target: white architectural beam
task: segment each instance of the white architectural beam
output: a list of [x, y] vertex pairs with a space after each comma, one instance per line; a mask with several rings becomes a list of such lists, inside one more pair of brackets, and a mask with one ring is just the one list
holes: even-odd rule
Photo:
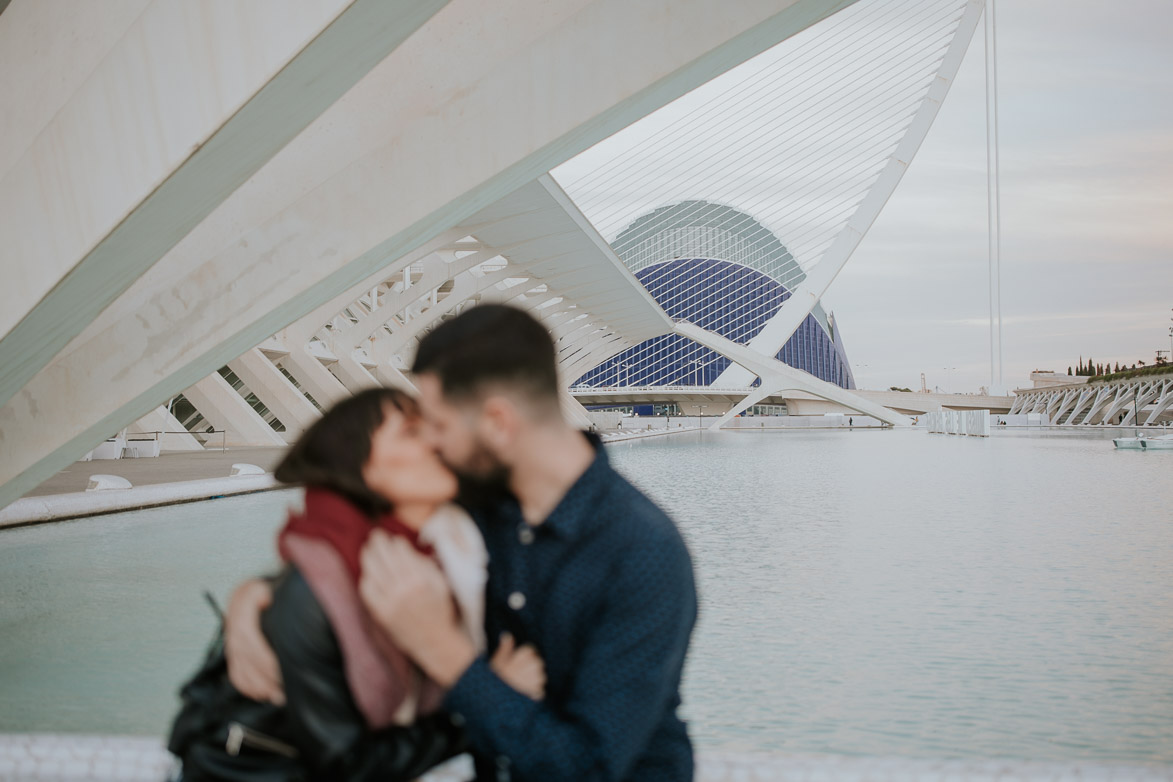
[[1144, 422], [1145, 425], [1153, 425], [1157, 424], [1160, 416], [1167, 410], [1173, 407], [1173, 380], [1165, 380], [1160, 385], [1160, 394], [1155, 400], [1154, 408]]
[[320, 414], [299, 389], [294, 386], [260, 350], [254, 348], [228, 363], [229, 367], [284, 425], [286, 429], [286, 440], [292, 441], [319, 418]]
[[307, 345], [292, 346], [289, 354], [281, 359], [281, 364], [316, 401], [320, 405], [325, 409], [343, 400], [349, 395], [346, 386], [322, 364], [321, 360], [311, 352]]
[[[1158, 383], [1141, 383], [1134, 384], [1129, 390], [1133, 393], [1125, 395], [1125, 403], [1131, 397], [1132, 402], [1131, 406], [1126, 406], [1127, 410], [1126, 417], [1121, 421], [1122, 425], [1133, 425], [1139, 423], [1138, 419], [1140, 414], [1148, 405], [1159, 397], [1160, 389]], [[1107, 422], [1110, 423], [1110, 416]]]
[[1068, 392], [1077, 397], [1075, 404], [1067, 416], [1065, 421], [1060, 421], [1056, 420], [1055, 423], [1062, 423], [1071, 424], [1075, 423], [1075, 419], [1083, 410], [1086, 404], [1093, 398], [1094, 394], [1089, 390], [1081, 390], [1077, 393], [1075, 392]]
[[230, 446], [255, 446], [266, 445], [281, 446], [286, 444], [284, 438], [270, 427], [245, 401], [219, 373], [213, 373], [184, 391], [184, 395], [213, 427], [225, 431], [224, 442]]
[[[806, 276], [788, 299], [748, 344], [762, 355], [776, 355], [810, 314], [849, 259], [895, 190], [931, 127], [959, 69], [982, 15], [986, 0], [969, 0], [947, 52], [924, 100], [875, 183], [817, 264], [806, 271]], [[715, 380], [715, 385], [734, 386], [747, 384], [752, 378], [744, 367], [733, 364]]]
[[[108, 38], [109, 50], [39, 132], [20, 136], [29, 144], [0, 179], [0, 245], [17, 263], [5, 269], [6, 283], [0, 289], [0, 405], [4, 404], [103, 310], [258, 169], [442, 6], [446, 0], [258, 0], [244, 4], [153, 0], [117, 39]], [[33, 4], [44, 13], [0, 17], [0, 26], [21, 23], [30, 28], [19, 32], [35, 40], [53, 36], [84, 38], [98, 3], [76, 15], [56, 16], [51, 3]], [[6, 73], [6, 80], [40, 83], [57, 68], [31, 57]], [[19, 115], [21, 106], [6, 106]]]
[[564, 419], [573, 427], [584, 430], [589, 429], [592, 423], [585, 408], [580, 402], [570, 395], [567, 390], [564, 388], [560, 390], [560, 397], [561, 409]]
[[381, 385], [374, 375], [357, 361], [352, 355], [340, 355], [336, 364], [331, 367], [331, 372], [344, 386], [352, 395], [366, 389]]
[[772, 393], [785, 390], [804, 391], [822, 399], [836, 403], [894, 426], [912, 425], [910, 419], [888, 408], [861, 398], [844, 389], [789, 366], [771, 357], [763, 356], [748, 346], [739, 344], [687, 322], [676, 323], [676, 332], [727, 357], [743, 366], [747, 371], [761, 378], [761, 386], [722, 416], [711, 428], [718, 429], [738, 414]]

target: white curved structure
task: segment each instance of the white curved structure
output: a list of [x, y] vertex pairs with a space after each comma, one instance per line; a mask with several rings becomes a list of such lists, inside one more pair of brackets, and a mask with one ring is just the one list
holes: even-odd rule
[[[817, 262], [809, 268], [789, 299], [749, 345], [755, 351], [772, 355], [779, 350], [816, 306], [851, 256], [895, 190], [927, 134], [950, 87], [980, 21], [985, 3], [981, 0], [971, 0], [966, 3], [955, 33], [928, 91], [896, 147], [891, 153], [871, 188]], [[717, 382], [733, 385], [750, 382], [744, 368], [731, 367]]]
[[[205, 1], [140, 0], [104, 18], [104, 5], [76, 14], [76, 4], [17, 0], [0, 15], [5, 105], [21, 104], [14, 126], [6, 125], [0, 173], [0, 245], [10, 248], [0, 341], [0, 506], [7, 503], [114, 432], [377, 273], [469, 234], [451, 232], [480, 211], [627, 124], [845, 6], [853, 0], [656, 0], [635, 5], [619, 0], [501, 0], [490, 14], [474, 0], [420, 3], [383, 0], [264, 0], [219, 18]], [[76, 56], [34, 41], [83, 29], [95, 36]], [[327, 398], [334, 389], [295, 344], [288, 360]], [[68, 86], [40, 93], [23, 87], [59, 70]], [[306, 409], [289, 397], [286, 417]], [[523, 301], [541, 308], [535, 291]], [[576, 338], [596, 332], [579, 325]], [[116, 116], [126, 127], [105, 124]]]
[[1093, 382], [1065, 387], [1042, 388], [1017, 391], [1011, 414], [1045, 413], [1051, 423], [1062, 425], [1100, 425], [1151, 426], [1170, 422], [1173, 418], [1173, 375], [1157, 375], [1106, 382]]
[[[658, 0], [633, 6], [620, 0], [501, 0], [489, 16], [472, 0], [414, 3], [367, 0], [269, 0], [231, 11], [178, 0], [130, 0], [115, 13], [67, 13], [57, 2], [18, 0], [0, 15], [0, 49], [10, 58], [0, 99], [23, 100], [31, 109], [5, 126], [0, 165], [0, 238], [13, 279], [0, 336], [0, 504], [7, 504], [120, 428], [154, 431], [215, 428], [229, 444], [281, 444], [298, 435], [326, 405], [370, 384], [410, 385], [404, 373], [418, 337], [439, 319], [479, 301], [506, 301], [533, 311], [554, 333], [566, 382], [651, 335], [688, 331], [666, 316], [548, 171], [596, 142], [704, 82], [846, 7], [854, 0]], [[847, 257], [835, 247], [853, 247], [908, 163], [950, 79], [982, 7], [982, 0], [928, 0], [949, 52], [874, 187], [815, 266], [803, 263], [806, 303], [779, 311], [770, 340], [795, 316], [801, 322]], [[840, 395], [738, 346], [695, 333], [768, 383], [832, 398]], [[92, 25], [95, 33], [76, 53], [20, 44], [22, 27]], [[65, 84], [34, 96], [21, 85], [59, 67]], [[249, 62], [226, 55], [247, 32]], [[582, 408], [566, 395], [566, 413], [582, 424]], [[867, 12], [880, 18], [893, 6], [871, 1]], [[127, 128], [97, 122], [116, 114]], [[162, 406], [182, 392], [188, 405]], [[858, 398], [849, 407], [872, 410]]]
[[[725, 322], [736, 341], [762, 357], [779, 356], [811, 314], [821, 315], [819, 302], [892, 194], [930, 128], [985, 10], [984, 0], [931, 0], [927, 2], [864, 0], [648, 118], [554, 173], [604, 234], [615, 234], [614, 248], [636, 271], [659, 263], [674, 279], [653, 281], [674, 316], [691, 317], [686, 311], [699, 311], [699, 322]], [[633, 367], [636, 383], [700, 383], [703, 367], [687, 381], [648, 368], [676, 361], [711, 364], [709, 351], [694, 351], [677, 343], [661, 343], [621, 356], [583, 380], [596, 385], [600, 377], [621, 378], [623, 367]], [[711, 296], [712, 278], [695, 258], [760, 272], [788, 290], [789, 298], [780, 306], [768, 295]], [[729, 411], [733, 416], [776, 392], [799, 389], [818, 395], [806, 376], [788, 380], [762, 366], [767, 375], [785, 384], [777, 389], [757, 388]], [[703, 383], [718, 388], [749, 388], [762, 373], [746, 368], [748, 360], [730, 364]], [[813, 342], [805, 349], [788, 350], [789, 362], [850, 388], [843, 374], [809, 359]], [[717, 309], [737, 299], [759, 308], [759, 317], [735, 310], [725, 317], [687, 303], [711, 297]], [[899, 424], [904, 418], [890, 413], [883, 420]], [[769, 308], [773, 313], [762, 325], [760, 311]], [[825, 335], [833, 333], [823, 317]]]

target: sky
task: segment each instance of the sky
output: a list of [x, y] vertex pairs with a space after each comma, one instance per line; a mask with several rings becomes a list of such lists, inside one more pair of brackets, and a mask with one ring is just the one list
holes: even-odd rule
[[[1003, 380], [1006, 388], [1029, 387], [1029, 373], [1036, 368], [1064, 373], [1082, 357], [1105, 363], [1151, 362], [1157, 349], [1169, 350], [1173, 310], [1173, 49], [1166, 41], [1173, 32], [1173, 3], [1155, 0], [999, 0], [997, 8], [1002, 235]], [[983, 29], [979, 27], [955, 81], [921, 149], [890, 200], [822, 301], [834, 314], [860, 388], [920, 387], [922, 372], [929, 388], [968, 393], [990, 383], [990, 355]]]
[[[1032, 369], [1064, 372], [1082, 356], [1100, 362], [1153, 361], [1156, 349], [1170, 349], [1169, 330], [1173, 320], [1173, 112], [1173, 3], [1135, 0], [1106, 3], [1090, 0], [1002, 0], [997, 6], [1002, 243], [1003, 378], [1009, 388], [1027, 386]], [[860, 387], [919, 386], [922, 371], [929, 387], [970, 392], [989, 382], [989, 320], [985, 140], [984, 42], [979, 29], [945, 104], [906, 176], [823, 302], [836, 313]]]

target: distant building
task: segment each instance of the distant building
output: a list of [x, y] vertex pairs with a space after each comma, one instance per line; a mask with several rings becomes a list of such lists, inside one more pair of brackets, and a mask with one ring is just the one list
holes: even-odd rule
[[[745, 212], [706, 201], [686, 201], [658, 209], [633, 221], [611, 244], [617, 254], [671, 318], [681, 318], [744, 345], [757, 335], [806, 275], [790, 252], [774, 234]], [[612, 358], [583, 375], [574, 385], [595, 387], [612, 386], [713, 385], [730, 363], [729, 359], [682, 336], [671, 334], [650, 339]], [[834, 317], [817, 306], [776, 356], [780, 361], [848, 390], [856, 387], [841, 340], [835, 329]]]

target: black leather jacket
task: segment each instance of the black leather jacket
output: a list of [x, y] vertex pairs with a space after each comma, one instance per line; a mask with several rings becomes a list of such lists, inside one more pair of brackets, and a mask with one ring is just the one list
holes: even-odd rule
[[[173, 730], [170, 747], [183, 760], [183, 782], [210, 780], [242, 780], [284, 782], [321, 780], [361, 782], [411, 780], [465, 749], [462, 733], [444, 713], [428, 716], [407, 727], [393, 727], [378, 731], [369, 730], [351, 695], [344, 673], [341, 651], [327, 617], [302, 575], [292, 566], [273, 582], [273, 601], [262, 617], [262, 629], [280, 663], [287, 703], [281, 707], [248, 701], [228, 684], [222, 652], [209, 658], [209, 663], [183, 691], [185, 706]], [[231, 723], [247, 725], [245, 740], [237, 753], [229, 752]], [[266, 750], [265, 743], [273, 739], [279, 743], [277, 751]], [[295, 759], [283, 752], [281, 745], [296, 750]], [[197, 717], [206, 724], [191, 726]], [[201, 685], [213, 693], [199, 692]]]

